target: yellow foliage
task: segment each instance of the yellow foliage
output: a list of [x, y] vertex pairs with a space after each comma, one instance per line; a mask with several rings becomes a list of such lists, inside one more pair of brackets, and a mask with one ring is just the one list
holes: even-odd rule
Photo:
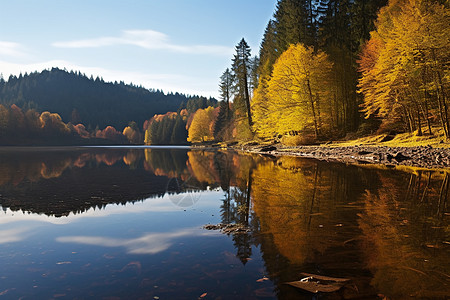
[[274, 133], [283, 133], [291, 131], [300, 131], [305, 130], [314, 131], [316, 136], [327, 130], [330, 118], [331, 102], [328, 95], [332, 64], [325, 53], [320, 51], [314, 52], [313, 47], [306, 47], [300, 43], [289, 47], [278, 59], [274, 65], [272, 76], [267, 85], [263, 84], [255, 91], [255, 97], [253, 101], [253, 109], [255, 116], [255, 122], [256, 132], [263, 137], [273, 136]]
[[192, 122], [188, 130], [188, 136], [187, 141], [192, 142], [202, 142], [209, 141], [214, 139], [213, 128], [215, 117], [214, 107], [208, 107], [205, 109], [198, 109], [195, 113], [193, 117]]
[[70, 133], [70, 129], [67, 126], [62, 120], [59, 114], [55, 113], [51, 113], [47, 111], [44, 111], [40, 116], [41, 128], [49, 132], [57, 132], [62, 134], [66, 134]]
[[123, 134], [131, 143], [138, 144], [140, 143], [140, 133], [129, 126], [128, 126], [124, 128], [123, 133]]
[[417, 125], [420, 130], [421, 120], [428, 120], [441, 118], [442, 123], [447, 122], [448, 118], [442, 107], [449, 104], [447, 98], [449, 86], [449, 69], [445, 67], [450, 59], [450, 28], [448, 24], [450, 13], [448, 6], [442, 5], [434, 1], [416, 0], [394, 0], [380, 10], [376, 24], [376, 32], [371, 32], [371, 38], [364, 47], [359, 62], [362, 76], [359, 82], [359, 91], [364, 94], [363, 110], [367, 116], [376, 115], [385, 118], [402, 117], [410, 131], [414, 131]]

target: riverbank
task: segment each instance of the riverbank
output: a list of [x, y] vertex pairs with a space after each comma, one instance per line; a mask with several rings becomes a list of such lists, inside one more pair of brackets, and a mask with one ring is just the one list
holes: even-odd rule
[[280, 156], [284, 155], [311, 158], [327, 161], [332, 161], [355, 164], [380, 164], [390, 166], [402, 165], [412, 167], [416, 167], [434, 169], [450, 168], [450, 150], [447, 148], [434, 148], [430, 146], [400, 147], [376, 146], [337, 146], [333, 147], [325, 146], [299, 146], [291, 147], [278, 144], [272, 145], [254, 145], [242, 146], [237, 150], [255, 154], [274, 156]]
[[279, 143], [262, 143], [256, 142], [221, 144], [197, 145], [197, 147], [217, 147], [236, 150], [254, 154], [258, 154], [268, 156], [280, 156], [284, 155], [317, 159], [327, 161], [333, 161], [354, 164], [373, 164], [391, 166], [403, 166], [424, 168], [431, 169], [450, 169], [450, 144], [445, 142], [442, 134], [418, 136], [414, 134], [403, 133], [405, 134], [391, 134], [377, 135], [340, 141], [327, 142], [319, 145], [290, 146]]

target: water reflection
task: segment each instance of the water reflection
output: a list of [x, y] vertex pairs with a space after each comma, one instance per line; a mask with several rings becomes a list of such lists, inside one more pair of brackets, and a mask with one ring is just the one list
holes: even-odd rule
[[[96, 149], [80, 150], [75, 151], [71, 150], [37, 151], [28, 152], [24, 151], [3, 153], [0, 157], [0, 205], [13, 211], [25, 211], [57, 217], [86, 212], [91, 208], [102, 209], [108, 204], [124, 204], [154, 197], [162, 197], [167, 191], [168, 177], [177, 176], [182, 177], [183, 170], [168, 173], [167, 175], [149, 170], [143, 151], [134, 149], [130, 150], [123, 149], [105, 150]], [[170, 153], [159, 151], [152, 156], [162, 153], [166, 157], [172, 158], [178, 155], [186, 159], [186, 151], [181, 151]]]
[[91, 245], [107, 247], [124, 247], [127, 249], [127, 253], [136, 254], [156, 254], [169, 249], [177, 238], [185, 237], [189, 237], [197, 235], [204, 234], [198, 230], [190, 229], [180, 230], [175, 232], [153, 233], [148, 233], [136, 238], [122, 239], [97, 236], [64, 236], [56, 238], [58, 242], [67, 243], [74, 243], [86, 245]]
[[[353, 289], [344, 290], [342, 297], [365, 296], [371, 298], [384, 297], [395, 299], [411, 296], [418, 298], [449, 298], [449, 216], [448, 207], [449, 173], [442, 171], [410, 170], [406, 172], [372, 167], [358, 167], [285, 157], [274, 159], [220, 151], [191, 151], [171, 149], [81, 149], [74, 151], [34, 152], [4, 153], [0, 156], [0, 205], [9, 211], [43, 214], [57, 218], [71, 214], [80, 214], [112, 204], [140, 203], [144, 199], [166, 197], [178, 208], [196, 207], [200, 194], [219, 189], [222, 194], [217, 213], [222, 223], [238, 223], [251, 228], [250, 232], [230, 234], [235, 252], [226, 254], [237, 258], [242, 266], [247, 266], [255, 257], [255, 249], [262, 255], [261, 270], [273, 284], [274, 288], [262, 288], [254, 281], [247, 298], [271, 295], [281, 299], [302, 298], [309, 299], [310, 295], [304, 294], [282, 283], [300, 279], [299, 272], [306, 272], [353, 279]], [[169, 250], [180, 238], [203, 235], [200, 229], [185, 228], [163, 232], [149, 232], [124, 237], [91, 235], [64, 235], [57, 238], [59, 243], [121, 248], [132, 254], [156, 254]], [[0, 231], [0, 243], [14, 242], [27, 232], [20, 229]], [[237, 284], [232, 277], [227, 277], [220, 271], [210, 277], [220, 276], [221, 280]], [[145, 211], [145, 207], [136, 205], [136, 210]]]

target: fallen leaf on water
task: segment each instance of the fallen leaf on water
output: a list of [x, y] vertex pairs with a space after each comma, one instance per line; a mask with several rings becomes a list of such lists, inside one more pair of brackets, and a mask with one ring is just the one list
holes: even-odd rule
[[202, 293], [204, 294], [200, 295], [200, 298], [203, 298], [207, 296], [207, 293]]
[[255, 281], [258, 282], [262, 282], [270, 279], [266, 277], [262, 277], [264, 278], [261, 278]]
[[287, 282], [286, 284], [293, 286], [300, 289], [314, 293], [323, 292], [334, 292], [339, 290], [345, 285], [350, 282], [350, 279], [341, 278], [337, 278], [319, 275], [306, 273], [301, 273], [302, 276], [308, 276], [298, 281]]

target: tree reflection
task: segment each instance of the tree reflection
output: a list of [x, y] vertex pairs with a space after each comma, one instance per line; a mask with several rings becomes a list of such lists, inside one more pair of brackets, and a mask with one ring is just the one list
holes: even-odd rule
[[446, 209], [448, 196], [448, 173], [418, 171], [410, 175], [405, 189], [405, 182], [400, 179], [380, 175], [381, 183], [380, 187], [374, 192], [367, 191], [363, 196], [364, 202], [364, 208], [359, 221], [362, 232], [362, 246], [366, 259], [367, 266], [374, 274], [372, 282], [382, 293], [393, 298], [398, 298], [404, 295], [409, 295], [419, 298], [435, 298], [448, 296], [448, 289], [450, 284], [448, 272], [449, 264], [446, 240], [448, 236], [448, 226], [443, 213]]
[[[25, 150], [14, 152], [4, 150], [0, 158], [0, 204], [4, 209], [9, 208], [14, 211], [19, 210], [56, 216], [64, 216], [70, 213], [81, 213], [91, 208], [103, 208], [109, 203], [122, 204], [138, 201], [153, 197], [161, 197], [167, 192], [179, 193], [184, 191], [169, 191], [169, 176], [180, 179], [182, 184], [184, 179], [189, 177], [186, 164], [187, 155], [185, 150], [168, 152], [162, 151], [146, 152], [134, 149], [73, 149], [66, 150], [54, 148]], [[155, 163], [150, 168], [148, 162]]]
[[448, 193], [450, 182], [449, 173], [410, 169], [406, 172], [375, 167], [358, 167], [287, 157], [272, 159], [221, 151], [186, 151], [147, 149], [145, 151], [129, 150], [110, 151], [100, 150], [70, 152], [6, 154], [0, 156], [0, 205], [11, 209], [60, 216], [73, 212], [80, 213], [92, 207], [103, 207], [109, 203], [125, 203], [152, 197], [160, 197], [168, 193], [186, 193], [220, 187], [223, 192], [220, 209], [221, 222], [246, 225], [252, 231], [243, 233], [230, 233], [238, 257], [244, 265], [251, 259], [255, 247], [259, 247], [265, 266], [264, 272], [276, 284], [279, 298], [298, 296], [294, 290], [281, 283], [300, 279], [300, 272], [316, 273], [330, 276], [351, 278], [357, 287], [359, 295], [382, 295], [394, 300], [409, 295], [419, 298], [448, 296], [449, 280], [448, 237]]
[[[375, 294], [379, 291], [390, 298], [396, 299], [403, 295], [412, 295], [419, 297], [445, 297], [450, 282], [445, 271], [449, 269], [446, 236], [448, 225], [444, 217], [448, 196], [448, 173], [416, 171], [409, 174], [404, 172], [363, 168], [283, 157], [274, 162], [266, 161], [258, 164], [253, 173], [252, 198], [252, 207], [259, 221], [261, 233], [265, 236], [256, 238], [260, 245], [269, 275], [276, 283], [299, 279], [299, 271], [352, 278], [362, 294]], [[288, 292], [284, 286], [280, 285], [279, 296]]]

